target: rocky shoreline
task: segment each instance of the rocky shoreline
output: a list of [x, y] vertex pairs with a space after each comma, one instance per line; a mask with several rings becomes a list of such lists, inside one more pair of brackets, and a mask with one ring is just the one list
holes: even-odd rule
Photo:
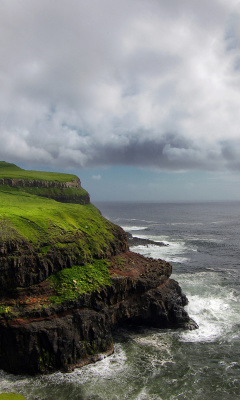
[[154, 241], [149, 239], [141, 238], [134, 236], [128, 232], [127, 231], [128, 243], [129, 247], [139, 246], [140, 245], [147, 246], [152, 244], [153, 245], [162, 247], [163, 246], [168, 246], [168, 244], [163, 243], [165, 242], [160, 242]]
[[[114, 351], [113, 338], [113, 329], [124, 324], [149, 326], [160, 328], [171, 328], [194, 329], [198, 327], [183, 308], [187, 303], [187, 299], [177, 282], [169, 278], [172, 271], [171, 264], [164, 261], [144, 257], [138, 254], [127, 251], [112, 257], [110, 271], [113, 285], [104, 287], [92, 293], [81, 295], [77, 300], [60, 305], [47, 305], [39, 310], [34, 310], [30, 301], [29, 307], [25, 306], [22, 313], [18, 310], [15, 317], [6, 315], [0, 319], [0, 335], [1, 339], [0, 360], [0, 368], [13, 373], [25, 373], [33, 375], [43, 373], [49, 373], [57, 370], [70, 371], [77, 366], [81, 366], [101, 359], [104, 354], [110, 354]], [[46, 299], [51, 296], [51, 288], [44, 285], [40, 286], [32, 292], [28, 289], [25, 300], [42, 296]], [[21, 292], [22, 302], [25, 295]]]
[[0, 368], [10, 373], [35, 375], [57, 371], [70, 371], [75, 367], [98, 360], [114, 351], [113, 331], [124, 325], [166, 328], [196, 329], [197, 325], [188, 315], [184, 307], [187, 303], [187, 299], [177, 282], [171, 279], [172, 267], [168, 262], [145, 257], [130, 251], [129, 247], [141, 245], [155, 245], [162, 246], [166, 244], [127, 235], [121, 228], [102, 217], [99, 211], [89, 201], [89, 195], [81, 186], [79, 178], [73, 176], [71, 182], [66, 182], [65, 174], [57, 174], [58, 181], [49, 181], [47, 173], [31, 171], [32, 180], [26, 179], [24, 170], [12, 164], [0, 161], [0, 171], [3, 175], [0, 179], [0, 210], [3, 216], [0, 220]]

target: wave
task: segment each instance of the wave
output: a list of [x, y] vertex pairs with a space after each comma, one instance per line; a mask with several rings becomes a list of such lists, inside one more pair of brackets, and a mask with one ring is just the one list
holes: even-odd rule
[[125, 230], [127, 232], [135, 231], [139, 231], [148, 229], [148, 227], [144, 226], [121, 226], [123, 230]]
[[143, 388], [140, 393], [136, 398], [135, 400], [163, 400], [163, 398], [158, 395], [154, 394], [153, 395], [148, 392], [150, 391], [146, 389], [148, 388]]
[[0, 371], [1, 383], [0, 392], [20, 392], [28, 399], [55, 399], [64, 400], [69, 398], [80, 399], [112, 399], [111, 389], [107, 395], [104, 385], [107, 382], [112, 385], [112, 381], [119, 386], [121, 386], [121, 376], [127, 373], [128, 369], [126, 353], [121, 345], [116, 343], [114, 354], [104, 358], [100, 361], [94, 364], [90, 364], [78, 369], [77, 367], [73, 372], [69, 373], [56, 372], [50, 375], [43, 375], [36, 377], [32, 377], [16, 376]]
[[196, 248], [192, 246], [188, 246], [185, 241], [178, 240], [174, 240], [168, 236], [150, 235], [137, 235], [141, 239], [146, 239], [151, 240], [157, 242], [161, 242], [167, 246], [160, 246], [152, 244], [145, 245], [130, 246], [131, 251], [142, 254], [142, 255], [158, 259], [163, 259], [169, 262], [184, 263], [188, 261], [187, 253], [190, 251], [196, 251]]
[[237, 325], [240, 324], [239, 305], [239, 292], [232, 288], [231, 276], [225, 273], [208, 270], [207, 272], [203, 272], [192, 274], [186, 274], [175, 276], [183, 290], [187, 295], [189, 302], [186, 309], [189, 314], [199, 325], [199, 329], [194, 331], [187, 331], [182, 333], [180, 339], [187, 342], [213, 342], [220, 339], [228, 340], [229, 332], [238, 332]]
[[188, 241], [196, 245], [208, 246], [223, 247], [227, 246], [228, 244], [223, 241], [225, 240], [221, 239], [205, 238], [188, 238]]
[[[201, 295], [191, 296], [188, 295], [189, 304], [186, 309], [190, 316], [198, 323], [199, 329], [195, 331], [189, 332], [191, 331], [184, 332], [181, 336], [181, 340], [189, 342], [211, 342], [215, 341], [224, 335], [229, 329], [229, 313], [231, 312], [230, 305], [225, 302], [225, 300], [219, 297], [203, 298]], [[225, 319], [224, 315], [226, 312], [228, 315]]]
[[182, 245], [174, 244], [174, 245], [170, 244], [167, 246], [160, 247], [156, 245], [142, 245], [130, 247], [131, 251], [138, 253], [147, 257], [151, 257], [157, 259], [163, 259], [168, 262], [172, 262], [181, 263], [187, 262], [189, 259], [181, 253], [183, 253], [181, 246]]
[[116, 223], [117, 222], [124, 221], [134, 221], [143, 222], [151, 224], [159, 224], [159, 222], [155, 221], [142, 219], [136, 218], [125, 218], [121, 217], [119, 218], [115, 218]]
[[177, 226], [196, 226], [200, 225], [201, 226], [205, 224], [202, 222], [191, 222], [193, 223], [189, 222], [168, 222], [164, 225]]

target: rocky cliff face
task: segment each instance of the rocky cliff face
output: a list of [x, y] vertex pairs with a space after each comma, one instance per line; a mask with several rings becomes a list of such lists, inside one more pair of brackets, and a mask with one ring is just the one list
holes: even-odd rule
[[68, 182], [48, 181], [44, 180], [28, 179], [8, 178], [0, 178], [0, 184], [3, 185], [8, 185], [12, 187], [30, 187], [51, 188], [80, 188], [81, 186], [81, 182], [79, 178], [77, 178], [72, 181]]
[[[0, 162], [3, 171], [8, 170], [0, 180], [0, 354], [0, 368], [16, 374], [25, 373], [32, 374], [47, 373], [58, 370], [69, 370], [101, 358], [101, 353], [110, 354], [114, 351], [113, 332], [119, 325], [127, 324], [136, 325], [140, 324], [161, 328], [176, 328], [193, 329], [197, 327], [184, 310], [187, 300], [177, 282], [169, 278], [173, 269], [168, 262], [144, 257], [128, 251], [127, 235], [122, 229], [103, 218], [95, 207], [89, 203], [89, 195], [81, 186], [80, 180], [76, 178], [70, 182], [56, 181], [33, 179], [22, 179], [23, 171], [14, 165]], [[61, 297], [56, 281], [67, 296]], [[31, 176], [38, 177], [47, 176], [32, 171]], [[66, 292], [70, 286], [72, 291]]]
[[86, 204], [90, 204], [90, 197], [88, 193], [81, 186], [81, 182], [79, 178], [73, 180], [68, 182], [64, 182], [43, 180], [32, 179], [0, 178], [0, 186], [7, 186], [14, 189], [22, 190], [25, 192], [39, 196], [53, 199], [59, 202], [67, 203]]
[[19, 312], [19, 305], [23, 303], [24, 298], [28, 300], [43, 296], [46, 300], [51, 294], [51, 289], [45, 285], [40, 286], [36, 289], [28, 289], [28, 292], [15, 294], [16, 316], [9, 317], [7, 311], [0, 321], [0, 368], [15, 373], [21, 372], [30, 374], [45, 373], [61, 369], [66, 371], [90, 362], [94, 362], [100, 358], [102, 353], [110, 354], [114, 351], [113, 338], [113, 331], [118, 325], [127, 324], [141, 324], [161, 328], [178, 328], [193, 329], [197, 326], [189, 317], [184, 308], [187, 303], [186, 297], [182, 292], [177, 282], [168, 278], [171, 274], [171, 265], [165, 261], [149, 259], [128, 251], [111, 258], [111, 267], [112, 285], [100, 289], [92, 293], [79, 296], [77, 300], [57, 306], [49, 306], [36, 310], [29, 305]]
[[[38, 284], [46, 279], [51, 275], [65, 268], [70, 268], [74, 265], [80, 265], [88, 262], [89, 241], [89, 236], [78, 230], [70, 234], [63, 231], [61, 233], [61, 243], [43, 243], [44, 247], [34, 245], [29, 241], [23, 237], [4, 220], [0, 221], [0, 233], [7, 231], [8, 239], [0, 240], [0, 296], [12, 291], [15, 287], [27, 287]], [[125, 232], [119, 227], [113, 225], [108, 228], [113, 234], [113, 238], [107, 242], [105, 246], [95, 248], [91, 246], [91, 258], [100, 259], [109, 258], [114, 255], [127, 250], [128, 246]], [[46, 246], [47, 250], [43, 252]]]

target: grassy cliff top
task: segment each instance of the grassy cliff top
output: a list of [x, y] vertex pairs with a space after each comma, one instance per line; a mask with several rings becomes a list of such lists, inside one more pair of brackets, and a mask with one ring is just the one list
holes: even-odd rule
[[[1, 221], [8, 221], [13, 228], [22, 236], [34, 243], [50, 242], [49, 244], [53, 243], [55, 237], [63, 237], [76, 231], [79, 230], [88, 234], [92, 234], [99, 229], [99, 235], [101, 235], [100, 231], [106, 225], [111, 224], [102, 217], [97, 209], [91, 204], [82, 205], [78, 204], [56, 202], [55, 200], [42, 197], [22, 191], [18, 189], [7, 186], [0, 185], [0, 242], [2, 236], [1, 225]], [[10, 236], [10, 229], [8, 233]]]
[[26, 400], [24, 396], [20, 394], [12, 393], [4, 393], [0, 394], [0, 399], [3, 400]]
[[71, 174], [59, 173], [39, 171], [31, 171], [22, 169], [14, 164], [8, 163], [4, 161], [0, 161], [0, 179], [14, 179], [33, 180], [46, 181], [65, 182], [69, 182], [73, 181], [78, 178], [77, 177], [77, 176]]
[[[85, 247], [100, 248], [113, 237], [112, 233], [114, 225], [101, 216], [98, 210], [91, 203], [79, 204], [75, 204], [74, 192], [78, 193], [79, 189], [71, 188], [64, 191], [71, 191], [68, 203], [54, 200], [56, 199], [50, 198], [42, 197], [42, 193], [37, 191], [34, 187], [26, 188], [18, 186], [0, 185], [0, 243], [5, 241], [11, 240], [19, 236], [38, 246], [51, 245], [58, 243], [70, 243], [77, 232], [81, 232], [83, 239]], [[16, 177], [21, 178], [25, 176], [30, 176], [34, 179], [39, 179], [40, 175], [44, 179], [50, 179], [50, 177], [67, 180], [71, 177], [72, 179], [77, 177], [72, 175], [32, 171], [25, 171], [13, 164], [9, 164], [2, 161], [0, 164], [0, 178], [2, 170], [10, 178]]]
[[[38, 285], [50, 277], [56, 294], [54, 301], [58, 303], [73, 299], [82, 293], [94, 291], [97, 287], [110, 284], [110, 278], [107, 259], [126, 248], [126, 239], [124, 233], [120, 228], [104, 218], [96, 207], [89, 202], [89, 194], [80, 187], [62, 188], [37, 188], [31, 180], [29, 187], [22, 186], [20, 182], [13, 186], [6, 184], [0, 184], [0, 294], [3, 299], [0, 303], [0, 314], [5, 312], [4, 297], [7, 292], [9, 297], [16, 288], [28, 288], [34, 285]], [[32, 179], [39, 179], [39, 174], [45, 179], [50, 176], [69, 179], [70, 175], [41, 173], [34, 171], [24, 171], [14, 165], [1, 162], [0, 169], [8, 172], [8, 176], [12, 179], [14, 175], [20, 179], [30, 173]], [[85, 203], [80, 203], [81, 196], [86, 199]], [[61, 194], [63, 201], [58, 198]]]

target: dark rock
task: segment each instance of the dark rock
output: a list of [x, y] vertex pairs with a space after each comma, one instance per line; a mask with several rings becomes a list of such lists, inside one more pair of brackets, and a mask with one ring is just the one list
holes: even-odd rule
[[[0, 368], [13, 373], [25, 373], [30, 374], [47, 373], [57, 370], [71, 370], [76, 366], [81, 366], [87, 363], [94, 362], [101, 358], [101, 354], [111, 354], [113, 350], [113, 338], [112, 333], [115, 328], [124, 324], [143, 325], [161, 328], [178, 328], [191, 329], [197, 327], [183, 308], [188, 303], [186, 298], [177, 282], [169, 278], [172, 270], [171, 264], [161, 260], [154, 260], [128, 251], [121, 254], [121, 265], [119, 265], [119, 256], [113, 257], [111, 264], [112, 284], [89, 294], [80, 295], [77, 300], [44, 310], [24, 312], [19, 312], [18, 317], [9, 319], [5, 317], [0, 320]], [[46, 291], [46, 287], [42, 289]]]
[[[52, 244], [49, 248], [48, 254], [44, 255], [38, 247], [34, 246], [26, 239], [22, 237], [10, 226], [4, 226], [5, 230], [11, 231], [10, 240], [1, 240], [0, 255], [0, 296], [12, 291], [15, 287], [28, 287], [44, 281], [52, 274], [57, 272], [65, 268], [69, 268], [75, 265], [81, 265], [87, 262], [84, 250], [79, 244], [80, 240], [85, 241], [87, 248], [88, 241], [87, 236], [83, 239], [84, 234], [80, 231], [67, 235], [68, 247], [64, 248], [60, 248]], [[101, 249], [97, 252], [92, 254], [92, 258], [101, 259], [110, 257], [127, 250], [128, 246], [126, 234], [119, 226], [113, 226], [113, 236], [112, 240], [108, 242], [106, 247]], [[5, 222], [0, 220], [0, 228]]]
[[[70, 371], [75, 367], [99, 360], [103, 354], [110, 355], [113, 351], [113, 330], [125, 324], [136, 326], [144, 325], [160, 328], [172, 328], [197, 329], [197, 324], [191, 320], [184, 308], [187, 303], [187, 299], [177, 282], [171, 279], [172, 267], [168, 262], [145, 257], [129, 251], [129, 246], [146, 245], [164, 246], [164, 243], [138, 238], [126, 233], [119, 227], [111, 223], [97, 224], [92, 228], [103, 240], [97, 241], [97, 235], [91, 236], [88, 232], [88, 226], [75, 230], [65, 231], [61, 228], [57, 229], [55, 224], [50, 224], [42, 240], [31, 242], [27, 235], [22, 236], [7, 219], [0, 219], [0, 226], [0, 359], [0, 368], [12, 373], [25, 373], [33, 375], [52, 372], [58, 370]], [[50, 275], [63, 269], [87, 264], [95, 259], [106, 259], [110, 261], [111, 285], [102, 287], [91, 293], [79, 294], [76, 300], [66, 301], [61, 304], [53, 304], [51, 296], [57, 295], [47, 279]], [[14, 194], [19, 189], [24, 192], [53, 199], [58, 201], [82, 204], [89, 204], [89, 194], [81, 188], [81, 181], [77, 178], [71, 182], [63, 182], [8, 178], [0, 178], [0, 184], [13, 189]], [[96, 223], [96, 213], [93, 213], [89, 221]]]
[[76, 177], [73, 181], [69, 182], [47, 181], [43, 180], [28, 179], [2, 178], [0, 180], [0, 184], [3, 185], [8, 185], [12, 187], [32, 187], [53, 188], [79, 188], [81, 187], [81, 183], [80, 179]]
[[153, 244], [154, 245], [162, 247], [163, 246], [167, 246], [169, 245], [162, 242], [153, 241], [153, 240], [136, 237], [131, 234], [127, 232], [128, 241], [129, 247], [137, 246], [141, 245], [145, 246]]

